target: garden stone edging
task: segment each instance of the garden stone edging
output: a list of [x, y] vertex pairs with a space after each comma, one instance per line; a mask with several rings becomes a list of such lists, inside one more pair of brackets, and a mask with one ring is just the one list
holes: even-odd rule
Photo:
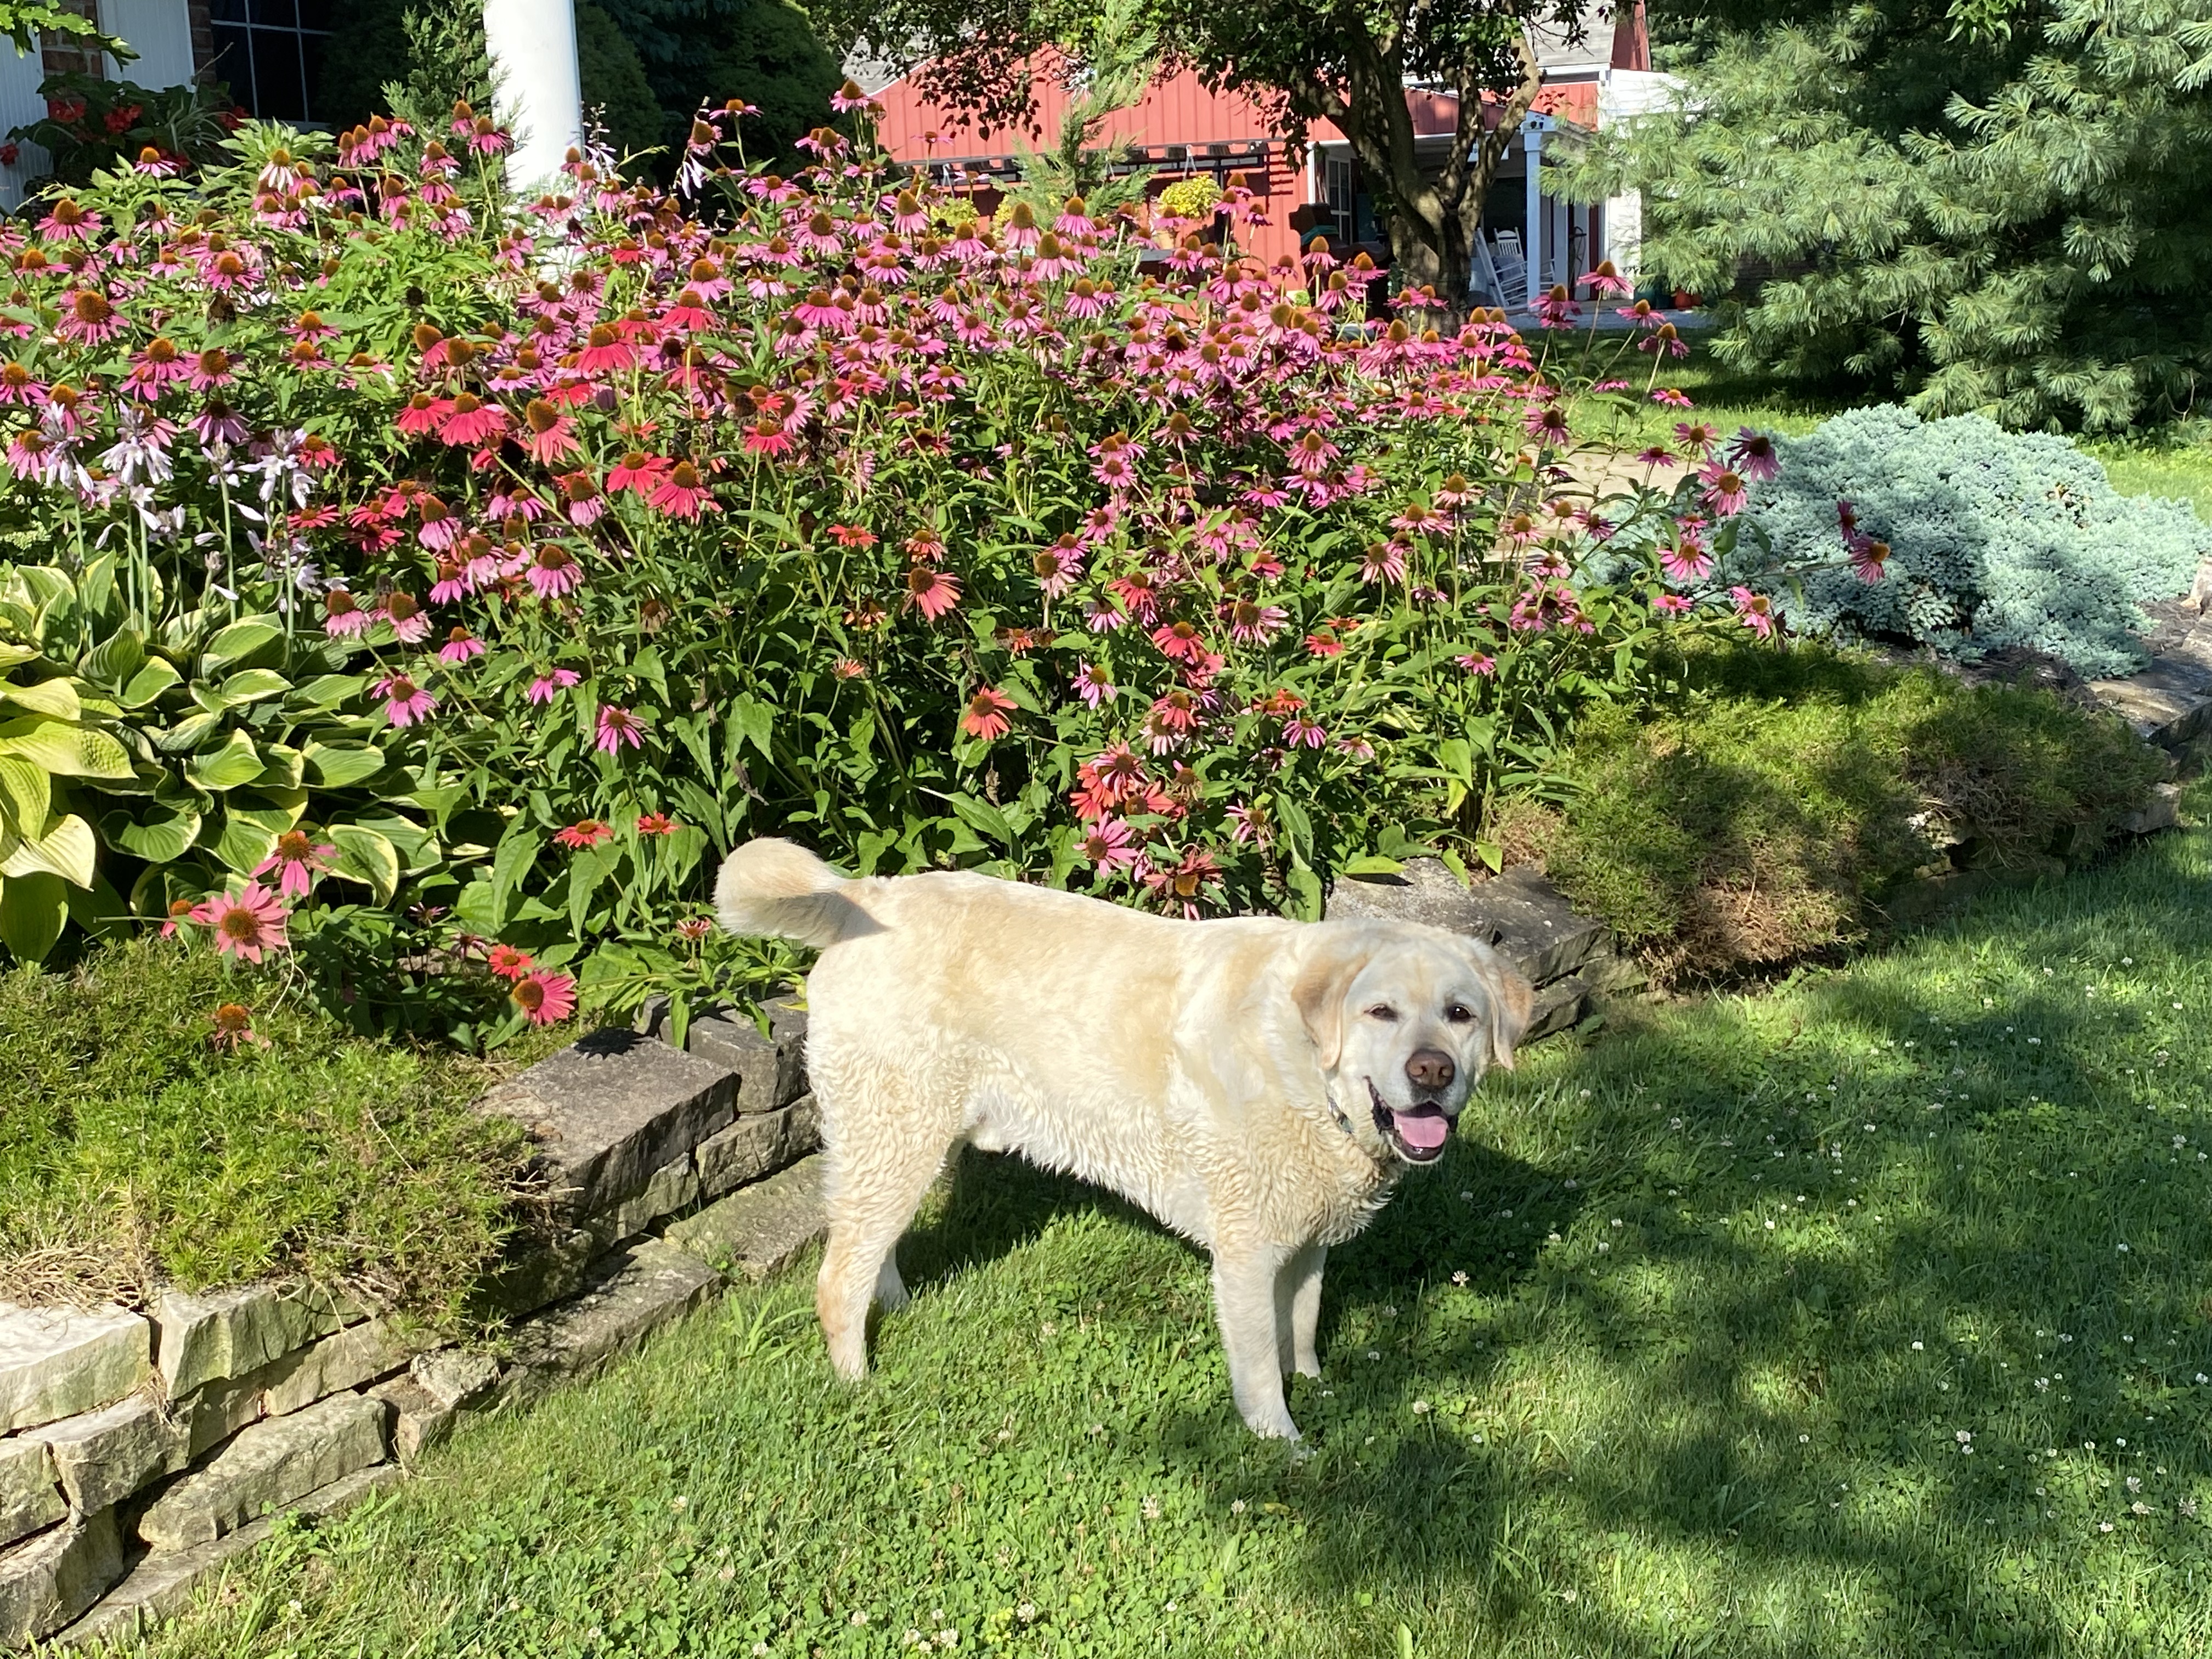
[[685, 1052], [639, 1030], [596, 1031], [490, 1091], [478, 1109], [508, 1114], [529, 1133], [546, 1197], [543, 1225], [488, 1280], [487, 1306], [501, 1310], [513, 1327], [509, 1358], [430, 1344], [369, 1309], [296, 1281], [258, 1283], [204, 1295], [163, 1293], [149, 1311], [0, 1307], [0, 1650], [28, 1640], [130, 1639], [188, 1604], [200, 1585], [268, 1536], [276, 1516], [328, 1516], [392, 1481], [465, 1415], [513, 1408], [593, 1369], [701, 1304], [728, 1278], [757, 1277], [789, 1261], [822, 1233], [817, 1109], [805, 1088], [803, 1013], [776, 1008], [769, 1036], [719, 1013], [694, 1023]]

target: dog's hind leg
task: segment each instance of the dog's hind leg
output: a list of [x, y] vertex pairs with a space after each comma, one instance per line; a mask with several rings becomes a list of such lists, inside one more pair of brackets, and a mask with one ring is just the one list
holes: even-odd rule
[[1277, 1335], [1279, 1370], [1285, 1375], [1294, 1373], [1316, 1377], [1322, 1375], [1316, 1346], [1326, 1245], [1314, 1243], [1290, 1256], [1277, 1275]]
[[858, 1380], [866, 1370], [866, 1321], [871, 1299], [880, 1299], [888, 1309], [904, 1305], [907, 1296], [892, 1254], [957, 1137], [957, 1115], [930, 1111], [903, 1078], [873, 1079], [863, 1127], [847, 1120], [831, 1149], [832, 1173], [828, 1192], [829, 1236], [817, 1283], [817, 1307], [834, 1369], [847, 1380]]

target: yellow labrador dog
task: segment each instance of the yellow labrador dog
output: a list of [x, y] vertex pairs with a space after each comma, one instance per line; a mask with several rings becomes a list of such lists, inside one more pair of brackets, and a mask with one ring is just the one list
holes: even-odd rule
[[1012, 1150], [1117, 1192], [1212, 1252], [1217, 1311], [1237, 1409], [1256, 1435], [1297, 1439], [1282, 1379], [1320, 1373], [1315, 1345], [1325, 1250], [1359, 1233], [1407, 1166], [1435, 1162], [1468, 1094], [1491, 1064], [1508, 1066], [1530, 1015], [1531, 987], [1480, 942], [1416, 924], [1247, 918], [1193, 922], [1146, 915], [1094, 899], [965, 872], [848, 880], [790, 842], [763, 838], [737, 848], [720, 870], [715, 900], [727, 929], [802, 940], [823, 951], [809, 981], [808, 1067], [823, 1117], [830, 1226], [817, 1303], [834, 1368], [851, 1380], [866, 1370], [865, 1323], [871, 1296], [893, 1309], [907, 1301], [893, 1249], [950, 1152], [963, 1141], [986, 1151]]

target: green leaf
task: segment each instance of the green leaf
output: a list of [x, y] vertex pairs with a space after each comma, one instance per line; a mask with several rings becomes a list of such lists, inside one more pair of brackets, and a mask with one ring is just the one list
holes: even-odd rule
[[610, 842], [578, 851], [570, 862], [568, 898], [568, 915], [572, 932], [580, 936], [586, 932], [591, 913], [591, 904], [599, 887], [623, 855], [618, 843]]
[[1485, 841], [1475, 843], [1475, 851], [1482, 861], [1494, 874], [1502, 871], [1504, 853], [1502, 846], [1499, 842]]
[[1354, 878], [1370, 875], [1403, 875], [1404, 865], [1398, 860], [1376, 854], [1366, 854], [1352, 859], [1342, 866], [1340, 872], [1343, 876]]
[[118, 699], [125, 708], [136, 709], [145, 707], [181, 681], [182, 677], [175, 666], [165, 659], [152, 656], [124, 683]]
[[380, 903], [389, 903], [396, 892], [401, 873], [399, 855], [390, 839], [380, 832], [356, 824], [332, 824], [325, 831], [341, 854], [332, 873], [368, 884]]
[[0, 702], [10, 703], [36, 714], [66, 721], [76, 721], [82, 714], [82, 704], [75, 685], [67, 678], [54, 678], [27, 685], [0, 681]]
[[253, 667], [232, 675], [217, 685], [196, 681], [190, 689], [192, 698], [202, 708], [213, 712], [223, 712], [289, 691], [292, 684], [273, 670]]
[[0, 943], [21, 963], [35, 963], [42, 961], [58, 939], [68, 919], [66, 884], [59, 876], [41, 872], [16, 876], [0, 876]]
[[289, 791], [301, 789], [304, 783], [304, 757], [301, 750], [282, 744], [264, 743], [260, 746], [264, 769], [254, 781], [256, 787], [268, 789]]
[[173, 726], [149, 733], [156, 749], [166, 754], [186, 752], [196, 749], [222, 726], [222, 713], [203, 711], [186, 716]]
[[361, 694], [368, 684], [366, 676], [331, 673], [317, 676], [297, 685], [288, 702], [291, 707], [315, 711], [331, 708]]
[[226, 867], [240, 875], [249, 875], [275, 848], [277, 831], [235, 811], [226, 810], [222, 815], [210, 849]]
[[284, 630], [280, 618], [263, 616], [242, 618], [218, 630], [204, 648], [200, 664], [200, 677], [210, 678], [222, 667], [244, 661], [283, 640]]
[[174, 861], [194, 846], [204, 822], [201, 811], [187, 803], [155, 802], [138, 817], [119, 809], [101, 818], [100, 828], [101, 836], [111, 846], [155, 865]]
[[544, 842], [538, 832], [523, 828], [520, 818], [501, 842], [494, 858], [491, 874], [491, 909], [494, 920], [491, 930], [495, 933], [506, 925], [509, 898], [528, 878]]
[[732, 700], [727, 724], [733, 736], [726, 742], [726, 748], [734, 759], [738, 746], [737, 738], [751, 745], [764, 758], [772, 758], [771, 743], [775, 720], [774, 708], [746, 694], [741, 694]]
[[133, 775], [130, 759], [121, 743], [108, 732], [92, 726], [72, 726], [52, 720], [32, 719], [0, 722], [0, 757], [15, 757], [44, 767], [46, 771], [61, 776], [126, 779]]
[[308, 743], [302, 752], [305, 781], [320, 788], [342, 788], [363, 781], [386, 769], [387, 763], [383, 751], [370, 744]]
[[0, 757], [0, 810], [3, 810], [27, 833], [45, 823], [51, 807], [52, 791], [51, 776], [45, 769], [21, 758]]
[[988, 836], [1003, 846], [1012, 848], [1015, 840], [1014, 832], [1004, 813], [998, 807], [964, 793], [954, 793], [945, 798], [957, 817], [981, 834]]
[[241, 786], [260, 776], [264, 766], [251, 738], [243, 730], [233, 729], [223, 746], [211, 752], [194, 756], [186, 766], [185, 778], [198, 787], [218, 792]]
[[133, 629], [119, 629], [85, 655], [81, 667], [84, 677], [100, 684], [118, 687], [127, 684], [148, 661], [144, 642]]
[[57, 876], [78, 887], [90, 887], [94, 877], [97, 851], [95, 836], [88, 822], [74, 814], [49, 816], [36, 838], [26, 836], [0, 864], [0, 872], [10, 877], [28, 875], [42, 872]]

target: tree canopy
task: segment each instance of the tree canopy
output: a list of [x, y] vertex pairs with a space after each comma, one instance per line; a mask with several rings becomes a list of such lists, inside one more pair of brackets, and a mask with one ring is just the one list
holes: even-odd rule
[[[1294, 142], [1325, 120], [1344, 132], [1375, 190], [1396, 260], [1409, 282], [1436, 282], [1441, 295], [1464, 301], [1474, 230], [1508, 139], [1541, 84], [1527, 27], [1536, 21], [1579, 29], [1577, 0], [1148, 0], [1141, 9], [1168, 67], [1189, 66], [1207, 86], [1250, 95]], [[1083, 64], [1098, 9], [1079, 0], [824, 0], [816, 10], [830, 38], [850, 40], [902, 68], [928, 62], [929, 87], [937, 101], [1002, 127], [1025, 125], [1032, 117], [1033, 64], [1046, 48], [1058, 46]], [[1405, 90], [1410, 81], [1459, 94], [1460, 115], [1455, 139], [1429, 166], [1418, 150]]]
[[1861, 0], [1765, 26], [1726, 4], [1663, 12], [1656, 32], [1674, 37], [1686, 90], [1676, 108], [1607, 135], [1579, 181], [1591, 196], [1639, 188], [1645, 199], [1644, 264], [1675, 285], [1720, 295], [1744, 280], [1715, 351], [1736, 366], [1834, 376], [1907, 392], [1927, 415], [1980, 411], [2014, 427], [2118, 428], [2190, 411], [2212, 369], [2212, 313], [2200, 296], [2212, 255], [2212, 0], [1958, 0], [1947, 9], [1920, 0]]

